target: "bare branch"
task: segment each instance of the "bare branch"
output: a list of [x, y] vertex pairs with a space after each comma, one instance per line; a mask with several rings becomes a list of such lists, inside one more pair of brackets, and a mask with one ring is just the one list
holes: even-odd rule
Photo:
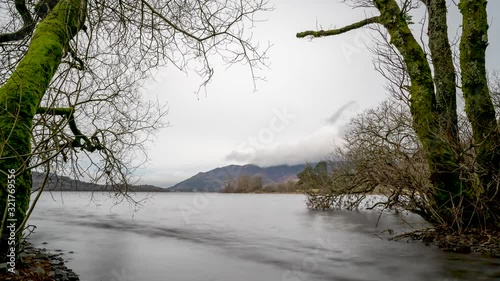
[[344, 33], [363, 27], [367, 25], [376, 23], [380, 23], [380, 19], [378, 15], [374, 17], [368, 18], [358, 22], [352, 24], [341, 28], [339, 29], [323, 30], [315, 31], [306, 31], [297, 33], [296, 36], [298, 38], [303, 38], [308, 36], [317, 37], [322, 37], [338, 35]]
[[0, 44], [7, 42], [20, 40], [31, 34], [33, 32], [35, 25], [33, 18], [30, 13], [26, 5], [25, 0], [15, 0], [15, 7], [21, 17], [23, 22], [23, 26], [18, 30], [16, 32], [0, 34]]

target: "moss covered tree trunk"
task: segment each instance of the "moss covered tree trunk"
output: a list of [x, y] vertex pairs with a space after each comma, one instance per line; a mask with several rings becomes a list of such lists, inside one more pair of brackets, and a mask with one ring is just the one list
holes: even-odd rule
[[431, 55], [432, 64], [434, 71], [434, 80], [437, 110], [439, 114], [439, 121], [441, 125], [441, 133], [447, 140], [456, 155], [459, 148], [458, 121], [456, 95], [456, 77], [451, 48], [448, 35], [446, 0], [425, 0], [429, 16], [428, 30], [429, 42], [429, 48]]
[[460, 0], [459, 8], [463, 16], [462, 29], [462, 35], [460, 45], [460, 64], [462, 76], [462, 88], [465, 101], [465, 110], [472, 127], [476, 154], [480, 192], [489, 200], [489, 207], [493, 216], [499, 217], [500, 207], [499, 173], [500, 159], [500, 135], [493, 104], [491, 99], [487, 81], [485, 58], [485, 53], [488, 43], [488, 37], [487, 33], [488, 27], [486, 6], [487, 0]]
[[[410, 77], [411, 83], [410, 91], [411, 113], [413, 118], [415, 130], [426, 152], [432, 181], [435, 187], [435, 202], [438, 208], [443, 211], [441, 215], [443, 219], [448, 220], [452, 207], [456, 204], [462, 192], [462, 186], [459, 174], [459, 161], [448, 141], [450, 135], [457, 134], [450, 131], [457, 117], [447, 111], [453, 105], [453, 100], [448, 100], [451, 93], [445, 87], [447, 78], [442, 76], [438, 82], [443, 83], [438, 87], [440, 104], [437, 103], [432, 73], [424, 52], [411, 32], [404, 16], [395, 0], [374, 0], [376, 6], [380, 12], [380, 22], [388, 31], [391, 36], [391, 42], [399, 51], [402, 55]], [[446, 62], [446, 57], [442, 62], [438, 62], [437, 71], [446, 74], [448, 70], [443, 66]], [[435, 22], [429, 22], [435, 28], [437, 33], [442, 27]], [[450, 125], [443, 127], [443, 123]], [[435, 53], [437, 58], [439, 54]]]
[[[12, 228], [6, 227], [11, 223], [8, 219], [16, 218], [16, 229], [20, 226], [26, 214], [29, 203], [32, 184], [31, 172], [27, 168], [29, 167], [31, 150], [31, 132], [34, 116], [45, 92], [61, 61], [65, 47], [73, 36], [78, 32], [82, 25], [86, 6], [85, 0], [63, 0], [40, 22], [34, 32], [27, 52], [8, 81], [0, 89], [0, 186], [0, 209], [3, 216], [0, 243], [0, 262], [5, 261], [10, 248], [9, 239]], [[15, 197], [15, 217], [6, 211], [8, 206], [9, 193]], [[15, 181], [12, 186], [8, 186], [8, 178], [11, 171], [15, 176]], [[15, 187], [15, 193], [11, 194], [8, 187]], [[17, 233], [17, 241], [22, 233]]]

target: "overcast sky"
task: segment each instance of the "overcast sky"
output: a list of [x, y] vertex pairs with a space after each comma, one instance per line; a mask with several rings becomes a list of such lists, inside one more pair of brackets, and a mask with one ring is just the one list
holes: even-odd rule
[[[184, 73], [172, 68], [160, 69], [154, 80], [146, 82], [144, 93], [168, 104], [170, 110], [166, 118], [170, 126], [157, 133], [157, 139], [149, 151], [150, 163], [139, 172], [142, 176], [141, 183], [153, 184], [168, 187], [199, 172], [231, 164], [243, 164], [252, 163], [264, 166], [283, 164], [293, 164], [315, 161], [325, 157], [331, 152], [334, 141], [340, 139], [343, 127], [352, 116], [386, 99], [385, 81], [374, 69], [372, 62], [373, 57], [364, 44], [370, 44], [368, 28], [338, 36], [312, 40], [295, 38], [296, 32], [320, 27], [324, 29], [343, 26], [371, 15], [375, 12], [359, 9], [354, 10], [337, 0], [269, 0], [275, 9], [271, 12], [261, 13], [258, 18], [266, 21], [258, 23], [252, 31], [255, 39], [266, 45], [268, 41], [273, 45], [268, 54], [269, 69], [259, 70], [258, 75], [266, 77], [266, 82], [257, 81], [257, 91], [254, 90], [251, 74], [246, 66], [235, 65], [228, 69], [222, 65], [215, 65], [216, 73], [206, 92], [199, 95], [194, 94], [201, 81], [194, 72]], [[500, 11], [500, 1], [489, 1], [490, 41], [487, 58], [490, 69], [500, 69], [500, 56], [492, 53], [500, 49], [500, 16], [494, 16], [494, 11]], [[458, 11], [454, 6], [450, 12], [450, 23], [456, 27], [461, 20]]]

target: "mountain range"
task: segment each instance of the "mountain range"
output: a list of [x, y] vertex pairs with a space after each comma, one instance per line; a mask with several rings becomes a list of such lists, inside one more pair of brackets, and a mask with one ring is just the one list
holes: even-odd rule
[[170, 191], [176, 191], [191, 192], [196, 191], [213, 192], [217, 192], [221, 190], [229, 180], [235, 179], [241, 175], [256, 176], [261, 176], [264, 185], [286, 182], [297, 179], [297, 174], [304, 170], [305, 164], [295, 165], [283, 165], [267, 167], [261, 167], [251, 164], [246, 165], [232, 165], [221, 167], [205, 172], [201, 172], [167, 189]]
[[[106, 192], [113, 191], [112, 187], [108, 185], [103, 185], [85, 182], [83, 181], [75, 180], [65, 176], [55, 175], [49, 175], [44, 191], [102, 191]], [[162, 192], [169, 191], [164, 188], [159, 187], [151, 185], [131, 185], [128, 190], [134, 192]], [[33, 190], [38, 190], [42, 186], [45, 176], [45, 174], [37, 172], [32, 172], [33, 186]]]
[[[191, 177], [168, 188], [163, 188], [151, 185], [133, 185], [129, 187], [129, 191], [140, 192], [202, 192], [218, 192], [231, 180], [237, 179], [238, 177], [243, 175], [255, 177], [260, 175], [263, 185], [266, 185], [289, 182], [297, 179], [297, 174], [304, 170], [305, 164], [295, 165], [283, 165], [267, 167], [261, 167], [251, 164], [246, 165], [232, 165], [221, 167], [205, 172], [201, 172]], [[102, 191], [106, 192], [113, 191], [112, 186], [90, 183], [72, 179], [66, 176], [54, 175], [50, 175], [44, 189], [47, 191]], [[38, 190], [43, 182], [45, 175], [37, 172], [32, 172], [33, 184], [33, 190]]]

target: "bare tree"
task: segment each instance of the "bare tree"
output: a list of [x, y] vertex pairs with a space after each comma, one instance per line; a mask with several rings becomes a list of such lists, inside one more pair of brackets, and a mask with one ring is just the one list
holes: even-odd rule
[[[168, 112], [163, 105], [145, 100], [140, 95], [141, 84], [159, 67], [170, 65], [185, 71], [193, 67], [205, 80], [202, 86], [212, 78], [211, 56], [216, 55], [228, 63], [243, 63], [248, 65], [252, 75], [256, 79], [254, 70], [262, 64], [266, 50], [251, 42], [251, 34], [244, 32], [253, 24], [255, 12], [267, 10], [265, 0], [226, 1], [176, 0], [169, 1], [155, 0], [47, 0], [33, 1], [0, 1], [1, 24], [0, 29], [0, 105], [0, 180], [3, 187], [9, 177], [15, 177], [15, 217], [18, 221], [16, 237], [20, 237], [27, 212], [31, 189], [31, 170], [69, 174], [114, 186], [117, 192], [126, 196], [132, 170], [146, 160], [144, 148], [153, 132], [165, 125], [160, 119]], [[6, 227], [7, 212], [3, 212], [0, 245], [0, 260], [4, 261], [8, 250], [7, 241], [9, 234]], [[7, 210], [7, 195], [12, 189], [5, 187], [0, 190], [0, 210]]]
[[[321, 181], [323, 185], [317, 190], [311, 190], [309, 182], [305, 181], [303, 185], [308, 192], [310, 208], [328, 209], [333, 207], [338, 208], [357, 209], [362, 204], [369, 209], [378, 206], [391, 209], [405, 209], [419, 214], [430, 221], [443, 221], [436, 212], [432, 199], [432, 186], [429, 180], [429, 171], [426, 164], [424, 152], [412, 127], [411, 116], [407, 107], [404, 103], [393, 100], [387, 100], [374, 109], [367, 110], [352, 119], [347, 126], [343, 146], [337, 146], [328, 162], [329, 167], [325, 177], [330, 177]], [[379, 194], [385, 196], [367, 205], [366, 199], [368, 194]]]
[[220, 192], [225, 193], [247, 193], [258, 192], [262, 191], [263, 183], [262, 176], [256, 175], [251, 176], [251, 175], [242, 174], [235, 179], [230, 178], [226, 181], [225, 185]]

